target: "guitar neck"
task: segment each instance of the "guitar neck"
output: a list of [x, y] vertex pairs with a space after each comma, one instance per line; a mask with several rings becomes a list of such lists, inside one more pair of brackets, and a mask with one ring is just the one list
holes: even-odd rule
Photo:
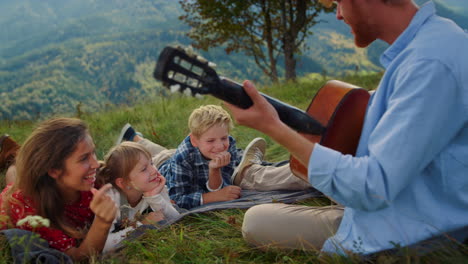
[[[280, 119], [287, 125], [298, 132], [310, 134], [319, 135], [323, 133], [325, 129], [323, 125], [302, 110], [280, 101], [262, 93], [261, 94], [277, 111]], [[244, 109], [250, 107], [253, 103], [240, 84], [228, 79], [229, 78], [220, 77], [220, 81], [218, 85], [214, 85], [210, 90], [210, 94], [217, 98], [230, 103]]]
[[[220, 99], [242, 108], [246, 109], [253, 104], [250, 98], [245, 92], [242, 85], [226, 78], [219, 76], [207, 60], [197, 55], [191, 54], [185, 49], [181, 48], [165, 47], [159, 56], [157, 65], [153, 74], [156, 79], [162, 81], [166, 87], [173, 87], [180, 91], [187, 89], [192, 93], [199, 94], [210, 94]], [[302, 133], [317, 135], [321, 135], [325, 131], [325, 127], [305, 112], [295, 107], [289, 105], [266, 95], [262, 94], [273, 106], [278, 113], [280, 119], [291, 128]]]

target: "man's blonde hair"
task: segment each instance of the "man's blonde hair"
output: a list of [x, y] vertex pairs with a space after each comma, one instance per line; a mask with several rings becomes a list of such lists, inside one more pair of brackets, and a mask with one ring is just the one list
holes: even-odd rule
[[204, 105], [194, 110], [191, 114], [188, 121], [188, 126], [192, 135], [199, 137], [209, 129], [215, 125], [219, 125], [224, 126], [228, 129], [228, 133], [233, 127], [233, 123], [230, 114], [226, 110], [219, 106], [215, 105]]

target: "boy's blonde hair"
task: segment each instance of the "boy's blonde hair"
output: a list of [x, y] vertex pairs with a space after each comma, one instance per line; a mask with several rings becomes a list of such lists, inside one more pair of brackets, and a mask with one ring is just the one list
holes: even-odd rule
[[233, 127], [233, 123], [231, 117], [227, 111], [221, 107], [216, 105], [204, 105], [194, 110], [191, 114], [188, 121], [188, 126], [192, 135], [199, 137], [209, 129], [215, 125], [225, 126], [229, 132]]
[[111, 183], [114, 187], [120, 190], [119, 186], [117, 186], [116, 181], [117, 178], [122, 178], [126, 181], [130, 181], [129, 175], [138, 162], [140, 158], [140, 154], [146, 156], [150, 161], [152, 157], [148, 150], [141, 145], [135, 142], [125, 141], [120, 144], [112, 148], [105, 156], [104, 163], [101, 167], [98, 173], [97, 178], [98, 183], [103, 185], [107, 183]]

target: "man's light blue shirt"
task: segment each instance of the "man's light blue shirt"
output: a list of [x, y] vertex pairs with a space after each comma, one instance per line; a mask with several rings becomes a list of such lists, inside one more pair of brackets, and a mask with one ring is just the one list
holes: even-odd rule
[[322, 250], [326, 252], [335, 252], [343, 254], [345, 250], [366, 254], [392, 248], [395, 244], [404, 246], [468, 225], [468, 34], [449, 20], [436, 16], [434, 4], [431, 2], [421, 7], [409, 26], [381, 56], [381, 62], [386, 71], [377, 90], [370, 99], [356, 156], [345, 155], [317, 144], [309, 161], [309, 179], [312, 185], [346, 207], [343, 218], [337, 234], [326, 241]]

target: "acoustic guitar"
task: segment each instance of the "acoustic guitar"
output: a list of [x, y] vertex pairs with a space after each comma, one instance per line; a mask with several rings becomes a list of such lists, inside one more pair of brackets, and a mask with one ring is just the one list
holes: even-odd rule
[[[287, 125], [309, 140], [339, 151], [344, 154], [354, 155], [358, 144], [369, 97], [369, 93], [364, 89], [333, 79], [320, 88], [306, 111], [302, 110], [262, 93], [261, 94], [267, 101], [271, 103], [278, 113], [280, 119]], [[214, 64], [189, 50], [182, 47], [172, 47], [168, 46], [163, 49], [159, 56], [154, 72], [155, 79], [161, 81], [165, 87], [172, 91], [176, 91], [195, 96], [209, 94], [215, 97], [245, 109], [253, 104], [250, 98], [243, 89], [242, 85], [219, 75], [213, 68]], [[307, 164], [302, 164], [291, 155], [290, 166], [293, 173], [298, 176], [307, 178]]]

